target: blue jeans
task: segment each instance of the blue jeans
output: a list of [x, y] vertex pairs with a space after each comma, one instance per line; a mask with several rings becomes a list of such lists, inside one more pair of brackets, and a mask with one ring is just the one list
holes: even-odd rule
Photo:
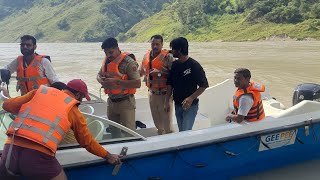
[[175, 105], [175, 113], [179, 130], [181, 133], [181, 131], [192, 130], [193, 125], [195, 120], [196, 114], [197, 116], [198, 106], [199, 106], [197, 102], [197, 104], [191, 105], [189, 109], [185, 110], [184, 111], [181, 105]]

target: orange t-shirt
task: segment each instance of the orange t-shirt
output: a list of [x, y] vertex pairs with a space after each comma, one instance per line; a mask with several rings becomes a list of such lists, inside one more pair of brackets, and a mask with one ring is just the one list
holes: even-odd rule
[[[100, 157], [104, 158], [107, 156], [108, 152], [96, 141], [88, 130], [86, 120], [82, 113], [79, 110], [77, 106], [73, 106], [69, 112], [68, 116], [71, 126], [71, 128], [74, 132], [75, 137], [81, 147], [86, 148], [87, 151]], [[22, 96], [19, 96], [15, 98], [11, 98], [3, 102], [3, 109], [11, 113], [18, 113], [22, 105], [26, 103], [32, 99], [36, 92], [36, 90], [33, 90]], [[14, 145], [31, 149], [34, 149], [49, 155], [54, 156], [55, 154], [47, 148], [39, 144], [26, 139], [22, 138], [16, 136], [14, 140]], [[74, 95], [70, 92], [66, 90], [62, 90], [70, 96], [74, 98]], [[5, 144], [11, 144], [11, 137], [9, 137]]]

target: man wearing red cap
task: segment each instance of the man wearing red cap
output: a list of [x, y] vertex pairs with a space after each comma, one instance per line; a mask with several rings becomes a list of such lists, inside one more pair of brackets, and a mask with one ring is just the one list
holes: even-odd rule
[[33, 90], [25, 95], [5, 100], [3, 104], [3, 109], [9, 112], [18, 114], [12, 125], [7, 131], [8, 139], [4, 147], [0, 163], [0, 179], [9, 179], [16, 175], [20, 175], [29, 179], [67, 179], [65, 174], [61, 166], [55, 157], [56, 150], [64, 135], [71, 129], [72, 129], [79, 144], [91, 153], [106, 159], [108, 163], [115, 164], [120, 162], [119, 155], [109, 153], [95, 140], [88, 130], [85, 117], [81, 113], [76, 105], [80, 103], [84, 97], [89, 100], [87, 85], [81, 79], [75, 79], [67, 83], [67, 88], [61, 91], [55, 88], [47, 87], [42, 85], [38, 90]]
[[81, 100], [85, 97], [89, 102], [91, 99], [89, 96], [87, 86], [84, 81], [83, 81], [80, 79], [76, 79], [72, 80], [67, 83], [67, 87], [66, 89], [71, 92], [73, 91], [77, 91], [73, 93], [77, 93], [78, 91], [78, 95], [83, 95], [82, 98], [78, 98], [77, 96], [77, 99], [81, 102], [83, 101]]

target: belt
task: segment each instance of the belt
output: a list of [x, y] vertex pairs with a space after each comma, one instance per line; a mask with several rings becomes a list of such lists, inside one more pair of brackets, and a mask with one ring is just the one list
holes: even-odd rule
[[115, 102], [119, 102], [129, 99], [129, 97], [133, 97], [133, 94], [119, 98], [113, 98], [115, 99], [110, 98], [109, 97], [110, 101]]
[[151, 91], [153, 90], [149, 91], [153, 94], [158, 95], [165, 95], [166, 93], [166, 91]]

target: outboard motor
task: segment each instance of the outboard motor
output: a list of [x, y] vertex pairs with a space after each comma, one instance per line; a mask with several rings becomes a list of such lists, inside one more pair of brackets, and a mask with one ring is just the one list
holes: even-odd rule
[[316, 101], [320, 102], [320, 86], [319, 84], [309, 83], [305, 83], [297, 86], [294, 91], [292, 103], [295, 105], [304, 100], [309, 100]]

